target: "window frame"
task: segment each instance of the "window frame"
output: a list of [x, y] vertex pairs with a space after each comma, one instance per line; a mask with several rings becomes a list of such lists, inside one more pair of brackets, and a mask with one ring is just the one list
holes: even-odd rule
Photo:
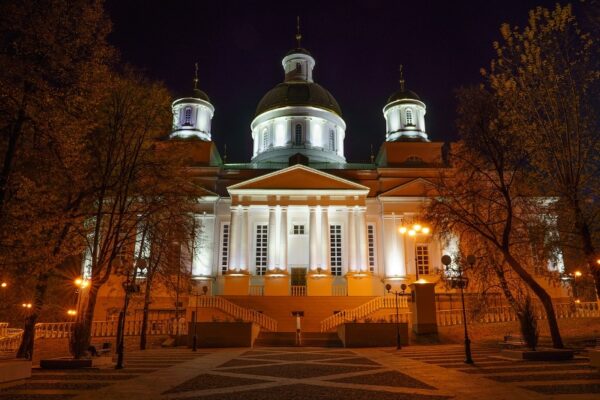
[[[415, 246], [415, 267], [419, 275], [430, 275], [431, 270], [430, 263], [431, 259], [430, 254], [429, 244], [425, 243], [417, 243]], [[422, 250], [425, 249], [425, 252]]]
[[254, 231], [254, 248], [255, 274], [261, 276], [266, 274], [268, 262], [268, 242], [269, 238], [268, 231], [268, 224], [264, 223], [256, 223]]
[[329, 224], [330, 238], [329, 242], [330, 266], [331, 275], [336, 276], [342, 276], [343, 256], [343, 245], [342, 224]]
[[219, 251], [219, 262], [221, 274], [227, 273], [229, 266], [230, 247], [231, 237], [231, 222], [222, 222], [220, 232], [221, 236]]

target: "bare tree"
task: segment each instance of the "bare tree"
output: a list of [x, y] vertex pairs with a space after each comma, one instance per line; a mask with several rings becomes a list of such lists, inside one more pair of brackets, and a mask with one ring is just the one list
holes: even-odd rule
[[540, 301], [546, 313], [554, 347], [561, 349], [563, 345], [550, 295], [536, 280], [527, 266], [532, 256], [530, 226], [544, 222], [539, 217], [540, 203], [530, 190], [526, 180], [528, 167], [529, 153], [504, 133], [506, 129], [505, 122], [499, 115], [496, 98], [483, 88], [471, 88], [459, 90], [459, 131], [462, 141], [451, 152], [452, 169], [449, 173], [442, 171], [436, 186], [436, 195], [428, 208], [428, 215], [440, 232], [454, 232], [460, 235], [474, 235], [484, 241], [500, 254], [508, 266]]
[[[570, 5], [557, 6], [552, 10], [539, 7], [529, 12], [529, 22], [523, 29], [513, 28], [506, 24], [501, 27], [502, 41], [495, 43], [497, 57], [492, 63], [489, 73], [484, 75], [490, 89], [498, 100], [499, 111], [508, 128], [505, 134], [528, 149], [531, 181], [539, 182], [538, 188], [542, 194], [559, 199], [552, 203], [554, 215], [561, 216], [557, 239], [563, 247], [575, 248], [584, 255], [588, 269], [594, 277], [597, 295], [600, 296], [600, 266], [595, 262], [600, 256], [598, 249], [600, 229], [600, 209], [598, 201], [600, 182], [600, 118], [598, 111], [600, 104], [600, 40], [598, 36], [584, 32], [578, 23]], [[591, 2], [585, 14], [597, 24], [598, 2]], [[593, 30], [594, 24], [588, 24]]]

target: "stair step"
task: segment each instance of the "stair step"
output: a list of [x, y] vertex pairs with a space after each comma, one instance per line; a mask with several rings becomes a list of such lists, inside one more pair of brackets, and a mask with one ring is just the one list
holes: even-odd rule
[[[296, 346], [296, 334], [293, 332], [261, 332], [253, 344], [256, 346], [272, 347], [277, 346]], [[302, 346], [307, 347], [343, 347], [343, 344], [336, 333], [304, 332], [302, 335]]]

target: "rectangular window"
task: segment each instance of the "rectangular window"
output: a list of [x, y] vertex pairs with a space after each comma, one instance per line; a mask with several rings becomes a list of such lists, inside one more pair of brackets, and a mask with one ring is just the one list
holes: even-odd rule
[[221, 235], [222, 239], [220, 257], [221, 272], [224, 274], [227, 272], [228, 268], [229, 249], [230, 235], [230, 224], [225, 222], [222, 226]]
[[376, 263], [375, 256], [375, 226], [371, 224], [367, 225], [368, 243], [368, 259], [369, 271], [374, 272]]
[[342, 276], [342, 242], [341, 225], [330, 225], [330, 258], [331, 274], [337, 276]]
[[329, 147], [331, 151], [336, 151], [335, 140], [335, 132], [334, 130], [330, 130], [329, 133]]
[[266, 272], [267, 263], [268, 233], [268, 225], [256, 225], [256, 234], [255, 238], [256, 242], [255, 251], [255, 257], [256, 275], [264, 275]]
[[417, 267], [419, 274], [427, 275], [430, 273], [429, 260], [429, 254], [428, 245], [424, 244], [418, 244], [416, 247], [416, 259]]
[[293, 225], [293, 229], [292, 234], [295, 235], [304, 235], [305, 233], [305, 226], [303, 225]]

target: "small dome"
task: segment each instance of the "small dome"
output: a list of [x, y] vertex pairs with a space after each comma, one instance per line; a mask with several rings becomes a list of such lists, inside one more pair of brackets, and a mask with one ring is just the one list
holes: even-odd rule
[[267, 111], [277, 108], [289, 106], [311, 106], [325, 109], [333, 112], [340, 116], [342, 115], [341, 108], [333, 96], [324, 88], [318, 84], [313, 82], [292, 81], [279, 84], [265, 94], [257, 106], [256, 113], [257, 116]]
[[198, 89], [193, 89], [190, 95], [186, 97], [201, 99], [210, 103], [210, 100], [207, 94], [204, 92]]
[[293, 54], [304, 54], [312, 57], [311, 53], [306, 49], [301, 47], [297, 47], [297, 48], [292, 49], [286, 53], [286, 57]]
[[393, 94], [389, 97], [387, 102], [388, 104], [399, 100], [413, 100], [422, 101], [418, 95], [414, 92], [410, 90], [399, 90]]

